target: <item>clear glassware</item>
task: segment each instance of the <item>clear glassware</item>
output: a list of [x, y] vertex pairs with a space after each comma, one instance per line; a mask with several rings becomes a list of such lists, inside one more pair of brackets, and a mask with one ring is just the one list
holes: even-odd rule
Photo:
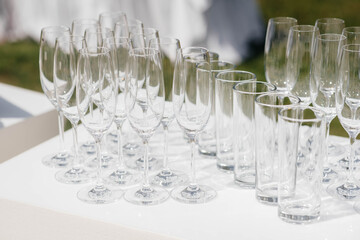
[[99, 25], [98, 20], [90, 18], [80, 18], [73, 20], [72, 24], [71, 33], [71, 34], [76, 36], [77, 35], [84, 36], [86, 29], [91, 28], [95, 28], [99, 27]]
[[77, 129], [80, 118], [77, 110], [76, 99], [76, 86], [77, 76], [76, 72], [77, 62], [79, 56], [79, 52], [85, 45], [83, 36], [70, 35], [57, 38], [56, 43], [54, 57], [54, 81], [55, 93], [59, 107], [67, 119], [71, 122], [73, 131], [74, 157], [70, 168], [62, 170], [56, 173], [55, 177], [59, 182], [71, 184], [79, 184], [89, 182], [93, 177], [92, 172], [84, 167], [84, 158], [79, 154]]
[[130, 34], [143, 31], [144, 27], [142, 22], [140, 20], [134, 19], [127, 19], [127, 21], [117, 21], [114, 29], [114, 33], [115, 37], [130, 37]]
[[144, 48], [149, 47], [149, 43], [151, 39], [155, 38], [159, 39], [159, 31], [153, 28], [145, 28], [139, 29], [137, 28], [132, 30], [134, 31], [130, 32], [130, 37], [132, 48]]
[[315, 40], [319, 33], [318, 29], [311, 25], [295, 25], [290, 28], [289, 36], [287, 45], [286, 56], [287, 80], [291, 90], [291, 93], [299, 97], [302, 105], [308, 105], [311, 103], [310, 90], [310, 73], [312, 56], [311, 55], [313, 51]]
[[136, 183], [140, 181], [142, 176], [139, 172], [127, 169], [126, 169], [124, 160], [122, 140], [123, 139], [122, 128], [124, 123], [126, 119], [125, 100], [125, 79], [127, 64], [129, 57], [130, 42], [128, 38], [115, 38], [113, 39], [107, 39], [104, 44], [109, 48], [111, 53], [113, 57], [115, 69], [115, 77], [118, 84], [118, 89], [117, 102], [114, 121], [116, 125], [117, 129], [116, 138], [117, 136], [117, 150], [118, 158], [115, 171], [111, 170], [107, 175], [108, 182], [114, 185], [123, 186], [131, 185]]
[[181, 48], [179, 39], [171, 38], [165, 37], [167, 38], [154, 38], [149, 41], [149, 47], [159, 50], [162, 58], [163, 73], [164, 77], [165, 95], [165, 105], [163, 117], [161, 121], [162, 126], [164, 131], [164, 149], [163, 166], [162, 170], [158, 173], [151, 179], [151, 183], [157, 185], [164, 187], [173, 187], [180, 184], [184, 183], [188, 178], [187, 174], [182, 172], [170, 169], [168, 165], [168, 129], [175, 117], [173, 108], [172, 103], [172, 90], [174, 71], [177, 50]]
[[42, 163], [46, 166], [53, 167], [67, 167], [72, 160], [73, 156], [71, 155], [69, 151], [65, 150], [64, 141], [64, 119], [63, 114], [60, 108], [59, 108], [55, 94], [55, 90], [53, 76], [54, 55], [56, 38], [63, 36], [70, 36], [70, 28], [63, 26], [50, 26], [42, 29], [40, 39], [39, 62], [40, 78], [40, 82], [44, 93], [57, 110], [58, 114], [59, 134], [60, 144], [60, 148], [59, 152], [47, 155], [42, 159]]
[[104, 12], [99, 15], [99, 23], [101, 27], [103, 27], [111, 29], [113, 32], [115, 29], [115, 24], [118, 22], [122, 22], [126, 24], [127, 26], [127, 18], [125, 13], [120, 11], [116, 11], [118, 12]]
[[[125, 198], [129, 202], [140, 205], [155, 205], [163, 202], [169, 197], [169, 193], [164, 188], [151, 186], [149, 180], [148, 146], [149, 140], [159, 126], [163, 117], [165, 101], [165, 92], [162, 69], [161, 56], [159, 51], [155, 49], [145, 48], [133, 49], [129, 51], [128, 72], [126, 83], [125, 102], [127, 116], [131, 126], [138, 134], [141, 138], [145, 147], [144, 156], [144, 183], [139, 187], [126, 191]], [[143, 81], [146, 88], [145, 95], [143, 95], [139, 88], [139, 83]]]
[[346, 43], [349, 44], [360, 44], [360, 26], [355, 26], [351, 27], [347, 27], [343, 29], [342, 34], [343, 35], [346, 37]]
[[[312, 65], [310, 83], [310, 93], [313, 106], [324, 111], [325, 112], [326, 128], [326, 142], [328, 142], [329, 137], [330, 123], [336, 116], [335, 92], [338, 75], [338, 57], [341, 49], [345, 44], [346, 37], [339, 34], [322, 34], [316, 37], [312, 59]], [[329, 161], [328, 151], [328, 147], [326, 147], [326, 153], [324, 161], [323, 182], [327, 183], [336, 178], [338, 174], [334, 169], [335, 166], [331, 165]]]
[[[117, 82], [114, 75], [113, 66], [113, 61], [111, 58], [109, 48], [97, 47], [99, 48], [88, 48], [80, 50], [80, 53], [77, 70], [78, 80], [76, 90], [77, 107], [81, 122], [87, 131], [93, 136], [96, 143], [98, 166], [96, 183], [80, 190], [77, 195], [80, 200], [89, 203], [98, 204], [111, 203], [121, 198], [123, 194], [122, 190], [112, 188], [104, 184], [102, 173], [101, 142], [104, 135], [108, 130], [113, 122], [115, 115], [116, 104], [117, 100], [118, 88]], [[93, 105], [92, 109], [89, 105]]]
[[215, 190], [208, 186], [198, 184], [196, 180], [195, 155], [195, 140], [199, 133], [204, 128], [208, 121], [211, 111], [211, 77], [210, 58], [208, 50], [204, 48], [190, 47], [178, 50], [176, 59], [173, 83], [173, 104], [175, 116], [178, 123], [181, 128], [188, 136], [191, 147], [191, 170], [190, 183], [185, 186], [177, 186], [171, 193], [172, 198], [178, 201], [191, 204], [208, 202], [217, 195]]
[[350, 141], [350, 148], [349, 167], [347, 171], [346, 178], [339, 178], [326, 189], [330, 195], [342, 200], [358, 200], [360, 197], [360, 182], [353, 176], [355, 153], [355, 146], [356, 138], [360, 131], [360, 114], [358, 110], [360, 106], [360, 77], [359, 73], [360, 69], [360, 44], [354, 44], [352, 45], [344, 45], [341, 52], [338, 79], [336, 86], [335, 96], [336, 98], [336, 107], [337, 115], [343, 128], [346, 130], [349, 135]]
[[319, 30], [320, 34], [327, 34], [332, 33], [337, 34], [341, 34], [343, 30], [345, 27], [345, 22], [343, 19], [335, 18], [322, 18], [316, 20], [315, 25]]
[[290, 27], [297, 25], [297, 21], [295, 18], [287, 17], [277, 17], [269, 19], [267, 29], [265, 43], [265, 49], [264, 53], [265, 63], [265, 74], [267, 82], [268, 82], [276, 86], [278, 91], [283, 92], [288, 92], [290, 87], [287, 79], [286, 64], [286, 51]]

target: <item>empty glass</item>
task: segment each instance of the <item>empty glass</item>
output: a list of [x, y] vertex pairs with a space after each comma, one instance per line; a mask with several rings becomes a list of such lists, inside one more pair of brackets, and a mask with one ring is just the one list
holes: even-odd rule
[[359, 26], [356, 26], [352, 27], [347, 27], [343, 29], [342, 34], [343, 35], [346, 37], [346, 44], [360, 44], [360, 28]]
[[325, 113], [321, 110], [305, 106], [299, 106], [284, 109], [279, 112], [279, 165], [278, 214], [281, 219], [287, 222], [300, 224], [312, 222], [320, 218], [321, 199], [322, 165], [325, 153], [324, 151], [325, 143]]
[[130, 37], [132, 48], [142, 48], [149, 47], [150, 40], [154, 38], [159, 38], [159, 31], [153, 28], [143, 28], [141, 29], [133, 29], [130, 33]]
[[231, 71], [224, 71], [217, 74], [215, 80], [215, 101], [216, 123], [216, 148], [217, 166], [220, 170], [232, 172], [234, 167], [233, 134], [234, 129], [233, 128], [233, 87], [236, 83], [249, 80], [256, 81], [256, 77], [254, 73], [243, 71], [233, 70]]
[[42, 29], [41, 32], [40, 40], [39, 61], [40, 79], [41, 86], [46, 96], [56, 109], [58, 113], [59, 134], [60, 140], [60, 150], [58, 153], [50, 154], [46, 156], [42, 159], [42, 163], [46, 166], [53, 167], [66, 167], [73, 157], [69, 152], [65, 150], [64, 143], [64, 119], [63, 114], [60, 108], [59, 108], [55, 93], [53, 74], [54, 57], [56, 38], [64, 36], [70, 36], [70, 28], [63, 26], [50, 26]]
[[73, 20], [72, 25], [71, 31], [72, 35], [77, 35], [84, 36], [85, 32], [86, 29], [90, 28], [94, 28], [99, 27], [99, 24], [97, 20], [96, 19], [88, 18], [81, 18]]
[[330, 33], [341, 34], [343, 29], [345, 28], [345, 22], [343, 19], [335, 18], [322, 18], [316, 20], [315, 25], [319, 30], [320, 34], [326, 34]]
[[297, 25], [297, 20], [293, 18], [287, 17], [278, 17], [269, 19], [266, 33], [264, 59], [265, 57], [265, 74], [267, 82], [274, 84], [277, 88], [278, 91], [285, 92], [290, 90], [290, 88], [286, 74], [286, 51], [289, 33], [290, 27]]
[[118, 12], [104, 12], [99, 15], [99, 23], [101, 27], [103, 27], [111, 29], [113, 32], [115, 28], [115, 24], [118, 22], [122, 22], [126, 24], [127, 24], [127, 18], [125, 13], [120, 11], [116, 11]]
[[211, 109], [211, 73], [209, 51], [204, 48], [191, 47], [178, 50], [176, 59], [173, 86], [173, 104], [175, 116], [178, 123], [181, 128], [188, 136], [191, 147], [191, 175], [189, 185], [176, 187], [170, 194], [176, 200], [185, 203], [203, 203], [213, 199], [216, 195], [216, 191], [210, 187], [205, 185], [201, 185], [196, 182], [195, 153], [195, 140], [199, 133], [206, 125], [210, 115]]
[[255, 167], [256, 171], [256, 178], [255, 182], [256, 198], [259, 202], [266, 204], [273, 205], [277, 205], [278, 195], [279, 173], [279, 153], [278, 149], [279, 145], [278, 141], [279, 133], [278, 112], [282, 109], [295, 106], [300, 103], [300, 99], [295, 96], [278, 92], [273, 93], [266, 93], [258, 96], [255, 100], [255, 122], [256, 126], [255, 131], [255, 153], [256, 163]]
[[204, 129], [199, 135], [198, 140], [198, 147], [199, 153], [207, 156], [211, 156], [216, 157], [216, 129], [215, 120], [216, 116], [215, 109], [215, 79], [217, 74], [223, 71], [233, 70], [235, 66], [231, 63], [223, 61], [215, 60], [211, 60], [211, 79], [212, 90], [211, 94], [212, 100], [212, 108], [208, 123]]
[[244, 188], [255, 188], [255, 108], [255, 98], [258, 96], [267, 92], [275, 91], [276, 87], [270, 83], [258, 81], [242, 81], [236, 84], [233, 88], [233, 141], [234, 163], [234, 180], [236, 184]]

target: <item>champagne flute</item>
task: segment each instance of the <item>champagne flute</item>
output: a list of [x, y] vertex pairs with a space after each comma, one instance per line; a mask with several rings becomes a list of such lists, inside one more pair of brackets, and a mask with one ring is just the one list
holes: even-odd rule
[[84, 158], [79, 154], [77, 129], [80, 118], [77, 110], [76, 99], [76, 85], [77, 77], [76, 72], [77, 62], [79, 54], [79, 50], [85, 46], [83, 36], [70, 35], [61, 37], [56, 40], [56, 44], [54, 56], [54, 84], [56, 96], [59, 107], [67, 119], [71, 122], [73, 131], [74, 157], [70, 168], [57, 172], [55, 176], [57, 180], [63, 183], [76, 184], [86, 183], [92, 179], [91, 171], [85, 168], [83, 162]]
[[151, 39], [156, 38], [158, 39], [159, 37], [159, 31], [153, 28], [144, 28], [142, 29], [135, 29], [131, 32], [130, 33], [130, 37], [132, 48], [144, 48], [149, 47], [149, 43]]
[[163, 37], [165, 38], [154, 38], [149, 41], [150, 48], [154, 48], [160, 51], [162, 59], [163, 72], [164, 76], [165, 92], [165, 103], [164, 114], [161, 123], [163, 127], [164, 133], [164, 151], [163, 166], [162, 170], [153, 177], [151, 183], [158, 185], [165, 187], [173, 187], [182, 183], [186, 181], [188, 177], [185, 173], [179, 171], [175, 171], [169, 168], [168, 163], [168, 131], [169, 126], [175, 118], [174, 112], [172, 104], [172, 88], [173, 82], [174, 68], [176, 57], [177, 50], [180, 49], [180, 41], [175, 38]]
[[295, 18], [285, 17], [277, 17], [269, 19], [266, 34], [264, 58], [265, 58], [265, 74], [267, 82], [271, 83], [277, 87], [277, 91], [284, 92], [288, 92], [292, 89], [287, 79], [286, 56], [286, 51], [290, 27], [297, 25], [297, 21]]
[[347, 44], [360, 44], [360, 26], [355, 26], [351, 27], [347, 27], [343, 29], [342, 34], [343, 35], [347, 38], [346, 39]]
[[[170, 194], [164, 189], [159, 187], [151, 186], [149, 180], [148, 144], [151, 137], [160, 124], [163, 116], [165, 101], [165, 93], [160, 52], [158, 50], [149, 48], [130, 49], [128, 67], [129, 69], [126, 82], [126, 89], [125, 102], [127, 117], [132, 127], [142, 139], [145, 148], [144, 155], [144, 181], [142, 186], [128, 190], [125, 194], [125, 199], [132, 203], [142, 205], [153, 205], [158, 204], [166, 200]], [[138, 88], [139, 80], [143, 79], [145, 77], [146, 95], [144, 99]], [[139, 97], [144, 101], [147, 106], [145, 110], [141, 104], [144, 103], [139, 101]]]
[[142, 22], [140, 20], [134, 19], [127, 19], [127, 21], [121, 20], [115, 23], [114, 33], [115, 37], [127, 37], [129, 38], [131, 33], [139, 32], [143, 31], [144, 27]]
[[178, 49], [175, 67], [173, 89], [173, 106], [176, 119], [179, 125], [188, 137], [191, 147], [191, 171], [190, 184], [185, 186], [180, 186], [176, 188], [171, 192], [171, 196], [176, 200], [185, 203], [203, 203], [213, 199], [216, 195], [216, 191], [208, 186], [198, 184], [196, 180], [195, 157], [195, 140], [200, 131], [202, 131], [207, 123], [211, 112], [211, 75], [210, 58], [208, 50], [204, 48], [191, 47]]
[[77, 35], [84, 36], [86, 29], [91, 28], [95, 28], [99, 27], [99, 25], [98, 20], [90, 18], [80, 18], [73, 20], [72, 24], [71, 33], [71, 34], [76, 36]]
[[347, 170], [346, 179], [340, 178], [328, 187], [328, 193], [337, 198], [343, 200], [358, 200], [360, 197], [360, 184], [357, 179], [354, 178], [353, 171], [354, 171], [355, 147], [356, 138], [360, 131], [360, 114], [358, 110], [360, 106], [360, 77], [359, 73], [360, 69], [360, 45], [358, 44], [344, 45], [341, 52], [339, 72], [335, 95], [336, 99], [336, 111], [341, 124], [349, 135], [350, 141], [350, 148], [349, 167]]
[[49, 100], [54, 106], [58, 113], [59, 134], [60, 140], [60, 151], [56, 153], [47, 155], [42, 159], [42, 163], [46, 166], [53, 167], [64, 167], [68, 166], [68, 163], [72, 161], [73, 156], [69, 152], [65, 150], [64, 143], [64, 121], [63, 114], [58, 104], [55, 94], [55, 90], [53, 76], [54, 55], [55, 47], [55, 43], [57, 38], [63, 36], [70, 36], [70, 28], [63, 26], [50, 26], [42, 29], [41, 32], [40, 42], [39, 59], [40, 80], [43, 91]]
[[335, 18], [322, 18], [316, 20], [315, 25], [319, 30], [320, 34], [331, 34], [329, 33], [341, 34], [343, 29], [345, 28], [345, 22], [343, 19]]
[[[326, 142], [328, 142], [329, 137], [330, 123], [336, 116], [335, 91], [338, 74], [338, 57], [342, 47], [345, 43], [346, 37], [339, 34], [321, 34], [316, 39], [312, 60], [312, 65], [310, 87], [311, 97], [313, 106], [322, 110], [325, 112], [326, 128]], [[337, 177], [337, 173], [329, 163], [328, 148], [328, 144], [326, 144], [326, 150], [323, 174], [323, 182], [326, 184]]]
[[[123, 193], [121, 190], [112, 188], [105, 185], [102, 176], [101, 142], [104, 135], [107, 132], [114, 120], [117, 100], [118, 88], [113, 69], [113, 61], [111, 58], [109, 48], [98, 47], [96, 48], [89, 48], [81, 49], [78, 64], [77, 72], [78, 80], [76, 88], [76, 97], [78, 112], [83, 125], [88, 132], [93, 136], [96, 143], [98, 165], [97, 172], [97, 179], [95, 185], [83, 188], [77, 194], [78, 198], [84, 202], [97, 204], [110, 203], [120, 199]], [[89, 105], [93, 105], [92, 109]]]
[[114, 31], [115, 27], [115, 24], [118, 22], [122, 22], [126, 24], [127, 26], [127, 18], [125, 13], [120, 11], [116, 11], [118, 12], [104, 12], [99, 15], [99, 23], [101, 27], [109, 28], [110, 29]]
[[125, 102], [125, 81], [126, 69], [129, 57], [129, 53], [130, 43], [128, 38], [116, 38], [112, 39], [106, 39], [105, 46], [109, 48], [113, 56], [114, 62], [115, 77], [118, 84], [117, 106], [115, 112], [115, 116], [114, 121], [116, 125], [117, 129], [116, 138], [117, 136], [117, 147], [118, 159], [117, 163], [116, 170], [111, 170], [107, 175], [107, 179], [111, 184], [123, 186], [130, 185], [138, 182], [141, 180], [141, 176], [138, 172], [126, 169], [124, 161], [122, 142], [122, 128], [124, 123], [126, 119]]

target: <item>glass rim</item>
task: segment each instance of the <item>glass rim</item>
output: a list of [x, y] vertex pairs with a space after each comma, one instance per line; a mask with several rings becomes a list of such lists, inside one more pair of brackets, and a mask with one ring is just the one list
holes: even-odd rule
[[[351, 33], [356, 33], [360, 34], [360, 26], [351, 26], [349, 27], [345, 27], [342, 32], [344, 35], [344, 32]], [[349, 30], [351, 29], [358, 29], [356, 30]]]
[[291, 29], [292, 31], [301, 32], [315, 32], [320, 29], [317, 28], [319, 27], [317, 27], [313, 25], [294, 25], [296, 26], [292, 26]]
[[[257, 80], [257, 78], [255, 74], [251, 72], [247, 71], [239, 70], [232, 70], [224, 71], [225, 70], [218, 72], [215, 78], [215, 79], [220, 81], [223, 82], [236, 82], [250, 80]], [[249, 77], [248, 79], [239, 80], [235, 80], [225, 79], [223, 75], [230, 74], [232, 73], [239, 74], [247, 74], [253, 77]]]
[[318, 23], [325, 24], [335, 24], [340, 22], [341, 23], [345, 23], [345, 20], [344, 20], [340, 18], [329, 17], [331, 18], [320, 18], [316, 20], [316, 24], [315, 25]]
[[291, 17], [273, 17], [275, 18], [270, 18], [269, 21], [274, 22], [280, 24], [291, 23], [295, 22], [296, 23], [299, 21], [295, 18]]
[[[279, 92], [269, 92], [262, 94], [256, 97], [255, 100], [256, 104], [267, 107], [276, 108], [282, 108], [287, 107], [294, 106], [298, 105], [301, 101], [300, 98], [292, 94], [285, 93]], [[266, 103], [259, 102], [259, 99], [266, 97], [267, 96], [282, 96], [292, 98], [297, 100], [297, 103], [293, 103], [286, 105], [277, 105]]]
[[317, 36], [317, 40], [326, 41], [332, 42], [343, 41], [347, 39], [347, 37], [341, 34], [333, 33], [327, 33], [325, 34], [321, 34]]
[[[90, 48], [86, 47], [84, 48], [83, 48], [79, 50], [80, 54], [85, 55], [92, 55], [90, 56], [97, 55], [105, 55], [110, 54], [110, 49], [106, 47], [92, 47]], [[102, 49], [102, 51], [92, 52], [88, 50], [90, 49], [90, 50], [94, 49], [98, 49], [96, 50]]]
[[64, 31], [63, 32], [69, 31], [70, 33], [70, 28], [66, 26], [62, 25], [55, 25], [51, 26], [48, 26], [44, 27], [41, 29], [41, 33], [47, 32], [46, 33], [60, 32]]
[[223, 71], [230, 71], [234, 69], [235, 68], [235, 64], [233, 64], [233, 63], [221, 60], [210, 60], [210, 66], [213, 67], [213, 63], [219, 63], [224, 64], [223, 66], [227, 68], [223, 69], [211, 69], [211, 72], [219, 73]]
[[271, 89], [270, 92], [276, 91], [277, 87], [274, 85], [270, 83], [264, 81], [252, 80], [244, 80], [239, 82], [233, 86], [233, 92], [235, 93], [239, 93], [253, 95], [258, 95], [269, 92], [270, 91], [262, 92], [253, 92], [241, 90], [237, 89], [237, 87], [241, 85], [254, 84], [262, 84], [269, 87], [272, 87], [272, 91]]
[[[313, 122], [315, 123], [323, 121], [326, 115], [326, 113], [322, 110], [314, 107], [298, 105], [296, 106], [292, 106], [286, 107], [282, 109], [278, 112], [279, 117], [285, 120], [297, 123], [308, 123]], [[312, 111], [314, 113], [315, 117], [316, 118], [302, 119], [284, 116], [284, 112], [292, 110], [298, 110], [296, 109], [300, 109], [304, 110], [308, 109]]]
[[[134, 48], [129, 50], [129, 56], [142, 57], [149, 56], [153, 55], [161, 53], [160, 52], [160, 51], [154, 48]], [[139, 52], [141, 53], [136, 53]]]
[[[63, 42], [68, 42], [70, 43], [79, 41], [83, 41], [85, 40], [84, 36], [80, 35], [76, 34], [78, 35], [69, 34], [71, 35], [67, 35], [61, 36], [56, 38], [56, 42], [60, 41]], [[74, 39], [75, 38], [77, 39]]]
[[94, 18], [77, 18], [72, 21], [72, 25], [76, 23], [97, 23], [98, 25], [98, 20]]
[[[347, 44], [343, 46], [342, 49], [343, 51], [352, 52], [360, 52], [360, 44]], [[351, 49], [352, 47], [356, 47], [356, 49]]]
[[136, 29], [136, 31], [135, 32], [131, 32], [130, 36], [131, 35], [145, 35], [143, 36], [154, 34], [158, 34], [159, 31], [157, 29], [153, 28], [144, 28], [140, 29]]
[[178, 38], [170, 37], [160, 37], [158, 38], [152, 38], [149, 40], [149, 44], [150, 46], [152, 42], [153, 43], [156, 40], [158, 40], [157, 45], [162, 45], [175, 44], [179, 44], [180, 46], [180, 40]]
[[85, 31], [84, 35], [88, 32], [90, 31], [90, 33], [103, 33], [104, 30], [104, 33], [113, 33], [113, 30], [111, 28], [100, 26], [102, 25], [99, 25], [95, 28], [86, 28]]

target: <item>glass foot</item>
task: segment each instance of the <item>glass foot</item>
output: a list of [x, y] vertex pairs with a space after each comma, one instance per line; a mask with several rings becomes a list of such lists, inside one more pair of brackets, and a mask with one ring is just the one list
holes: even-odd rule
[[122, 169], [118, 169], [116, 170], [111, 172], [107, 174], [107, 179], [106, 179], [109, 184], [117, 186], [127, 186], [135, 184], [141, 181], [142, 179], [142, 174], [139, 172], [128, 170]]
[[87, 155], [91, 156], [96, 154], [96, 147], [95, 142], [91, 141], [87, 141], [83, 143], [81, 143], [79, 148], [80, 152], [86, 155]]
[[154, 185], [156, 185], [169, 188], [185, 183], [188, 179], [188, 177], [186, 174], [181, 172], [164, 169], [163, 169], [156, 175], [151, 179], [151, 183]]
[[93, 172], [81, 167], [75, 167], [57, 172], [55, 176], [56, 180], [62, 183], [71, 184], [81, 184], [86, 183], [94, 179], [96, 177], [95, 176], [94, 172]]
[[337, 172], [336, 172], [332, 169], [329, 167], [324, 167], [323, 172], [323, 177], [322, 182], [325, 183], [329, 183], [331, 181], [335, 180], [338, 176]]
[[198, 204], [207, 202], [211, 200], [216, 197], [217, 194], [215, 190], [210, 187], [203, 185], [190, 185], [188, 186], [180, 186], [174, 189], [171, 193], [172, 198], [180, 202], [191, 204]]
[[77, 195], [78, 199], [79, 199], [84, 202], [94, 204], [105, 204], [114, 202], [118, 200], [122, 197], [123, 193], [124, 192], [118, 189], [114, 189], [106, 186], [100, 186], [96, 185], [94, 186], [86, 187], [80, 190]]
[[125, 154], [130, 157], [132, 157], [142, 153], [142, 146], [136, 143], [127, 143], [123, 146], [124, 154]]
[[58, 153], [55, 154], [51, 154], [46, 156], [42, 159], [42, 162], [45, 166], [55, 168], [64, 168], [68, 167], [69, 163], [73, 161], [73, 155], [66, 151]]
[[360, 185], [356, 183], [351, 181], [346, 181], [348, 182], [337, 182], [329, 186], [327, 189], [328, 194], [338, 199], [343, 200], [356, 200], [360, 199]]
[[[112, 155], [108, 153], [102, 153], [101, 156], [102, 164], [102, 168], [104, 169], [108, 169], [115, 165], [116, 160], [115, 156]], [[98, 168], [99, 164], [97, 157], [94, 157], [89, 160], [87, 164], [87, 167], [94, 169], [94, 168]]]
[[[339, 166], [344, 169], [347, 170], [349, 170], [349, 160], [348, 156], [346, 157], [345, 157], [339, 160]], [[360, 165], [360, 160], [356, 155], [356, 157], [353, 164], [353, 170], [355, 170], [357, 166], [358, 168]]]
[[[144, 171], [144, 160], [143, 155], [142, 157], [135, 159], [128, 159], [126, 163], [129, 168], [134, 169], [141, 171]], [[162, 165], [162, 161], [160, 161], [160, 159], [149, 156], [148, 161], [149, 167], [149, 171], [153, 171], [158, 170], [160, 169]]]
[[168, 199], [169, 195], [168, 191], [162, 188], [158, 187], [150, 187], [142, 186], [141, 188], [137, 188], [131, 189], [125, 192], [124, 199], [131, 203], [139, 205], [156, 205], [161, 203]]

